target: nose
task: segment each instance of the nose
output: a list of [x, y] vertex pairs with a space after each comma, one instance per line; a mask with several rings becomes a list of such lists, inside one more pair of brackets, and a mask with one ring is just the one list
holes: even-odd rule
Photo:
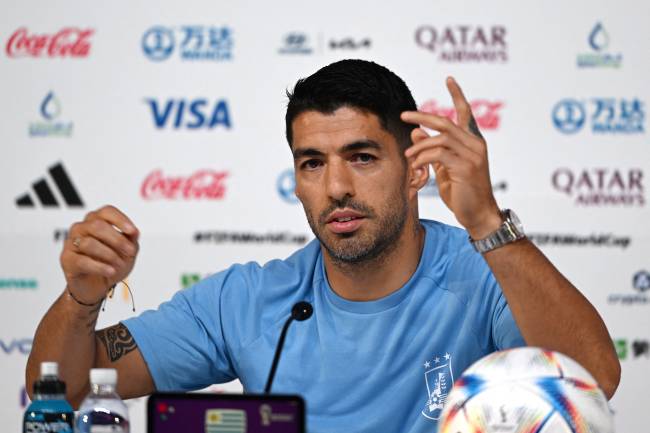
[[344, 161], [332, 161], [325, 167], [324, 186], [328, 195], [332, 200], [339, 201], [348, 196], [352, 197], [355, 193], [354, 188], [354, 184], [350, 168], [346, 165]]

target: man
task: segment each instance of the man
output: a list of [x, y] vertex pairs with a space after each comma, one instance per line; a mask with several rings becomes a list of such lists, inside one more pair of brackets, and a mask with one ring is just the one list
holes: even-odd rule
[[[27, 367], [27, 384], [36, 379], [39, 361], [58, 359], [71, 402], [76, 405], [88, 390], [87, 372], [90, 367], [113, 367], [119, 370], [118, 392], [126, 399], [160, 390], [190, 390], [239, 378], [247, 392], [262, 392], [281, 327], [294, 303], [305, 299], [314, 305], [314, 317], [294, 325], [289, 331], [273, 389], [277, 392], [302, 394], [307, 402], [309, 432], [433, 432], [451, 383], [471, 363], [493, 351], [526, 344], [560, 351], [576, 359], [592, 373], [608, 397], [614, 394], [621, 370], [606, 327], [593, 307], [522, 234], [511, 211], [501, 212], [492, 194], [486, 146], [458, 84], [451, 77], [446, 83], [458, 113], [457, 124], [435, 115], [419, 113], [408, 88], [400, 78], [382, 66], [361, 60], [346, 60], [329, 65], [296, 84], [286, 112], [287, 138], [294, 158], [296, 193], [317, 239], [284, 261], [233, 266], [179, 293], [159, 308], [104, 330], [94, 331], [99, 305], [111, 286], [127, 276], [133, 267], [138, 247], [138, 231], [130, 220], [114, 207], [103, 207], [72, 227], [61, 257], [68, 286], [40, 323]], [[442, 199], [466, 231], [418, 218], [418, 192], [429, 180], [429, 166], [433, 166]], [[431, 137], [418, 124], [440, 133]]]

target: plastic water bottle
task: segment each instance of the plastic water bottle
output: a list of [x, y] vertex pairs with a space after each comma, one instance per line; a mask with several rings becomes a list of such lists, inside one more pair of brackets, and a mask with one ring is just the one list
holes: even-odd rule
[[76, 432], [81, 433], [129, 433], [128, 409], [124, 403], [116, 393], [117, 373], [116, 369], [91, 369], [90, 374], [91, 391], [81, 404], [76, 422]]
[[38, 433], [43, 432], [66, 433], [72, 433], [73, 429], [74, 412], [71, 406], [65, 399], [65, 383], [58, 379], [58, 364], [55, 362], [42, 362], [40, 369], [41, 375], [39, 380], [34, 383], [33, 388], [34, 400], [28, 407], [24, 415], [23, 428], [23, 433]]

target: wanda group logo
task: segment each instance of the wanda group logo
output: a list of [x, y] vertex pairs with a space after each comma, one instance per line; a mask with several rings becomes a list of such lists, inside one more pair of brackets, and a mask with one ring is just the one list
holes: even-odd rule
[[72, 27], [66, 27], [53, 34], [41, 34], [31, 33], [27, 28], [23, 27], [15, 31], [8, 40], [5, 49], [7, 56], [11, 58], [30, 57], [67, 57], [86, 58], [90, 52], [91, 44], [90, 39], [94, 33], [94, 29], [83, 29]]
[[207, 169], [200, 170], [188, 176], [172, 176], [163, 174], [162, 170], [156, 170], [149, 174], [144, 181], [141, 187], [141, 197], [146, 200], [159, 200], [163, 199], [172, 200], [195, 200], [199, 199], [216, 200], [220, 200], [224, 198], [226, 191], [226, 186], [225, 181], [228, 175], [227, 171], [217, 171]]

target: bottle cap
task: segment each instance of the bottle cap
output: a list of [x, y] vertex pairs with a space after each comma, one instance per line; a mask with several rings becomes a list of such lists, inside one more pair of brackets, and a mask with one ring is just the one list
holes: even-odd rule
[[42, 362], [40, 366], [40, 371], [41, 377], [50, 376], [58, 376], [58, 363], [56, 362]]
[[91, 384], [106, 385], [111, 385], [115, 386], [117, 382], [117, 371], [114, 369], [90, 369], [90, 380]]

